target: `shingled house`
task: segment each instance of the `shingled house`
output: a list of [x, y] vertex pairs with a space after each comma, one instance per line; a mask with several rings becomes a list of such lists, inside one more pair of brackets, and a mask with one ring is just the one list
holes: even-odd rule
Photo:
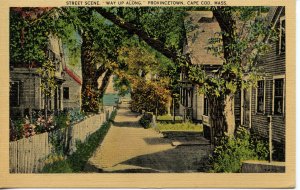
[[63, 80], [62, 76], [63, 68], [63, 60], [62, 45], [61, 41], [57, 37], [53, 35], [49, 35], [48, 46], [46, 53], [49, 59], [54, 63], [55, 69], [55, 79], [57, 87], [54, 89], [52, 89], [54, 95], [46, 101], [45, 96], [41, 89], [41, 77], [38, 75], [37, 70], [42, 65], [38, 63], [27, 65], [29, 64], [17, 63], [10, 63], [10, 114], [11, 118], [30, 116], [33, 110], [44, 110], [46, 102], [48, 105], [48, 110], [63, 110], [62, 93], [62, 86]]
[[269, 138], [269, 132], [271, 132], [274, 149], [274, 157], [280, 160], [284, 160], [285, 150], [285, 112], [286, 108], [285, 99], [286, 84], [285, 79], [286, 66], [285, 57], [285, 11], [284, 7], [272, 7], [267, 17], [270, 27], [275, 27], [278, 33], [278, 40], [272, 41], [266, 37], [266, 39], [271, 45], [271, 50], [265, 55], [259, 59], [257, 65], [263, 69], [264, 73], [264, 78], [257, 83], [257, 88], [252, 88], [248, 90], [244, 90], [241, 95], [242, 103], [241, 119], [242, 124], [250, 127], [252, 132], [264, 138]]
[[[200, 66], [208, 73], [210, 73], [217, 69], [221, 66], [223, 62], [221, 58], [215, 56], [210, 52], [208, 51], [209, 43], [209, 39], [214, 37], [215, 34], [221, 31], [218, 22], [214, 19], [212, 11], [190, 11], [185, 20], [185, 25], [187, 32], [184, 53], [189, 55], [191, 62], [194, 66]], [[185, 119], [192, 120], [195, 122], [202, 122], [206, 125], [209, 125], [209, 113], [208, 100], [204, 95], [199, 93], [198, 88], [190, 83], [186, 71], [182, 69], [180, 77], [181, 86], [180, 91], [180, 97], [179, 114], [184, 116]], [[191, 30], [188, 28], [192, 28]]]
[[81, 107], [81, 90], [82, 82], [81, 77], [77, 74], [71, 69], [66, 66], [64, 68], [64, 75], [63, 77], [65, 81], [64, 82], [62, 86], [63, 90], [63, 102], [64, 108], [71, 109], [75, 108], [76, 109], [80, 109]]

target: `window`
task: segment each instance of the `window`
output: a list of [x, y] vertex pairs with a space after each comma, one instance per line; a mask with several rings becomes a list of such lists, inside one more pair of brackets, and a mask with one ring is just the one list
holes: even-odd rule
[[69, 97], [69, 87], [64, 87], [63, 90], [63, 99], [67, 99], [68, 101]]
[[284, 79], [282, 78], [278, 79], [274, 79], [274, 96], [273, 100], [274, 106], [274, 115], [279, 115], [283, 114], [284, 110]]
[[208, 116], [209, 112], [208, 114], [208, 106], [209, 108], [208, 103], [208, 99], [205, 95], [204, 100], [204, 110], [203, 115]]
[[265, 85], [263, 80], [259, 81], [258, 80], [257, 87], [257, 98], [256, 103], [257, 109], [256, 107], [257, 113], [264, 113], [264, 109], [265, 105], [264, 107], [265, 95], [265, 88], [264, 90]]
[[285, 17], [281, 17], [283, 18], [280, 18], [280, 29], [279, 33], [280, 31], [279, 42], [279, 54], [284, 53], [285, 51], [286, 45], [285, 40], [286, 42], [285, 38], [286, 38], [285, 34], [286, 36], [285, 31]]
[[14, 81], [10, 83], [10, 106], [15, 107], [20, 106], [20, 81]]

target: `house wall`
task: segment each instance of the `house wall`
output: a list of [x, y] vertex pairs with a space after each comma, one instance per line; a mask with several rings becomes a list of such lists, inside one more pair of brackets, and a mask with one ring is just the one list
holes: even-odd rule
[[204, 95], [199, 93], [198, 88], [194, 87], [193, 98], [193, 120], [200, 121], [202, 121], [202, 119], [204, 111]]
[[[44, 98], [42, 94], [40, 86], [41, 86], [41, 79], [38, 75], [35, 67], [30, 69], [25, 67], [21, 63], [20, 67], [11, 68], [10, 73], [10, 78], [11, 82], [18, 81], [20, 82], [19, 89], [19, 105], [16, 106], [10, 105], [10, 113], [11, 117], [23, 117], [29, 114], [29, 110], [39, 110], [44, 109]], [[62, 67], [64, 63], [63, 55], [62, 50], [62, 44], [59, 38], [49, 34], [48, 49], [45, 53], [47, 53], [48, 57], [55, 65], [56, 70], [55, 73], [55, 79], [57, 83], [57, 87], [61, 89], [62, 77], [61, 72], [62, 74]], [[58, 109], [62, 109], [63, 105], [60, 98], [62, 95], [62, 91], [59, 95], [59, 90], [55, 91], [53, 90], [57, 94], [49, 99], [49, 105], [48, 109], [52, 110], [56, 108]], [[14, 63], [10, 63], [12, 67]]]
[[[264, 57], [262, 62], [259, 66], [263, 67], [264, 71], [266, 75], [265, 80], [265, 113], [256, 113], [256, 100], [257, 96], [256, 92], [257, 88], [252, 88], [252, 128], [254, 132], [268, 139], [269, 128], [269, 124], [268, 117], [270, 115], [272, 116], [272, 120], [273, 140], [280, 142], [285, 142], [285, 112], [281, 115], [275, 115], [272, 113], [273, 99], [273, 77], [280, 75], [285, 75], [285, 53], [281, 54], [278, 54], [278, 42], [272, 43], [272, 48], [270, 52]], [[285, 86], [285, 80], [283, 85]], [[285, 100], [285, 95], [284, 98]], [[285, 109], [285, 104], [284, 107]]]
[[[10, 105], [10, 113], [11, 117], [15, 118], [28, 116], [29, 114], [29, 110], [40, 110], [44, 109], [44, 97], [41, 88], [40, 89], [41, 83], [41, 79], [37, 74], [36, 69], [31, 69], [30, 71], [26, 68], [14, 68], [10, 73], [10, 78], [11, 82], [19, 82], [19, 104], [18, 106], [14, 106]], [[54, 94], [49, 100], [49, 104], [48, 109], [53, 110], [55, 109], [54, 100]], [[59, 95], [57, 93], [57, 110], [59, 107]], [[60, 111], [63, 107], [63, 103], [61, 101], [61, 106]], [[61, 88], [60, 84], [56, 87]], [[53, 89], [53, 93], [55, 92]], [[62, 97], [61, 93], [60, 97]]]
[[71, 77], [67, 74], [65, 74], [65, 78], [64, 76], [65, 81], [62, 86], [63, 87], [62, 90], [64, 87], [68, 87], [69, 89], [69, 99], [63, 99], [63, 102], [64, 108], [80, 108], [81, 106], [81, 85], [78, 83]]
[[25, 68], [14, 68], [10, 73], [11, 82], [19, 82], [19, 106], [11, 106], [10, 111], [11, 116], [16, 117], [23, 117], [26, 115], [25, 110], [28, 109], [42, 109], [41, 89], [40, 86], [41, 82], [40, 78], [36, 75], [36, 70], [32, 68], [30, 72], [29, 69]]
[[240, 126], [241, 124], [241, 109], [242, 111], [241, 106], [241, 93], [240, 91], [235, 95], [234, 100], [234, 110], [235, 120], [236, 126]]
[[58, 78], [62, 78], [61, 74], [63, 70], [63, 65], [65, 61], [64, 62], [63, 56], [63, 52], [61, 40], [57, 37], [53, 35], [50, 34], [49, 37], [49, 42], [48, 49], [51, 50], [54, 54], [55, 56], [56, 57], [51, 60], [55, 63], [56, 63], [56, 69], [55, 76]]

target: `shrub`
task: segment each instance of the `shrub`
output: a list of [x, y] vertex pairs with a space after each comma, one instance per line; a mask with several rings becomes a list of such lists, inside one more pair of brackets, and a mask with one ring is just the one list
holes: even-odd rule
[[57, 115], [50, 114], [47, 118], [46, 120], [46, 118], [42, 111], [34, 111], [33, 113], [32, 122], [26, 117], [22, 119], [15, 120], [11, 120], [10, 123], [10, 140], [12, 141], [20, 139], [24, 137], [28, 137], [32, 136], [36, 134], [40, 134], [46, 132], [51, 132], [60, 129], [64, 129], [73, 124], [83, 120], [85, 118], [86, 114], [81, 112], [79, 109], [71, 109], [67, 110], [67, 109], [62, 112], [61, 112]]
[[44, 115], [39, 115], [39, 116], [35, 122], [34, 124], [36, 127], [35, 126], [35, 131], [37, 134], [47, 132], [49, 132], [55, 129], [56, 128], [57, 128], [56, 126], [55, 119], [54, 115], [50, 115], [46, 120]]
[[80, 122], [81, 121], [85, 118], [86, 114], [86, 113], [80, 111], [82, 110], [78, 109], [70, 109], [69, 111], [68, 109], [68, 114], [70, 121], [71, 124]]
[[62, 113], [60, 114], [54, 118], [55, 122], [56, 129], [57, 128], [63, 129], [69, 126], [70, 122], [70, 118], [68, 113]]
[[19, 119], [14, 121], [10, 120], [10, 141], [14, 141], [22, 138], [24, 134], [24, 129], [23, 125], [24, 123], [23, 119]]
[[43, 168], [41, 172], [44, 173], [72, 173], [73, 171], [68, 162], [68, 161], [62, 158], [61, 159], [59, 155], [57, 158], [57, 159], [54, 157], [52, 157], [52, 160], [47, 159], [46, 161], [46, 165]]
[[142, 117], [140, 118], [139, 122], [145, 129], [146, 127], [146, 129], [151, 127], [151, 125], [150, 125], [152, 121], [153, 115], [153, 114], [149, 112], [145, 112], [147, 113], [144, 113]]
[[264, 160], [269, 159], [269, 147], [268, 142], [264, 140], [258, 136], [256, 136], [252, 135], [251, 138], [251, 142], [253, 146], [259, 160]]
[[131, 97], [132, 100], [131, 105], [131, 110], [136, 112], [140, 112], [141, 114], [142, 110], [144, 110], [148, 112], [156, 112], [156, 108], [157, 108], [158, 114], [161, 115], [166, 113], [167, 111], [166, 107], [170, 96], [170, 91], [165, 88], [160, 84], [157, 82], [139, 80], [135, 82], [134, 82], [132, 86]]
[[235, 137], [223, 137], [220, 142], [220, 145], [215, 147], [213, 154], [211, 158], [212, 166], [212, 172], [239, 172], [241, 168], [242, 161], [247, 160], [267, 159], [267, 145], [261, 141], [254, 140], [250, 138], [250, 133], [244, 128], [240, 128], [237, 133]]

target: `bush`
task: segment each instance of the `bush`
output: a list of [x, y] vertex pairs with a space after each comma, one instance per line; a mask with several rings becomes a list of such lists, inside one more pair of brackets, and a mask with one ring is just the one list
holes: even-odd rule
[[70, 121], [71, 124], [77, 123], [81, 121], [85, 118], [86, 115], [87, 114], [83, 112], [82, 113], [80, 109], [70, 109], [69, 111], [68, 109], [68, 114]]
[[58, 115], [50, 114], [50, 112], [46, 120], [46, 118], [42, 111], [35, 111], [33, 112], [33, 116], [31, 120], [31, 122], [28, 117], [26, 117], [21, 119], [13, 120], [10, 121], [10, 141], [13, 141], [18, 140], [24, 137], [28, 137], [46, 132], [50, 132], [61, 129], [64, 129], [73, 124], [81, 121], [85, 118], [86, 114], [81, 112], [79, 109], [66, 109], [62, 112], [61, 113], [60, 111]]
[[23, 125], [24, 123], [23, 119], [19, 119], [14, 121], [10, 120], [10, 141], [14, 141], [22, 138], [24, 134], [24, 129]]
[[267, 145], [262, 141], [250, 138], [250, 133], [244, 128], [240, 128], [237, 133], [235, 137], [224, 137], [221, 140], [220, 145], [215, 147], [213, 154], [211, 158], [212, 166], [212, 172], [239, 172], [241, 168], [242, 161], [247, 160], [256, 160], [260, 159], [263, 160], [267, 159], [268, 151]]
[[168, 90], [159, 83], [157, 82], [139, 80], [135, 82], [134, 82], [132, 86], [131, 97], [132, 100], [131, 105], [131, 109], [132, 111], [141, 113], [143, 109], [144, 110], [148, 112], [156, 112], [156, 108], [159, 115], [165, 114], [167, 111], [166, 107], [170, 97], [170, 91]]
[[58, 128], [63, 129], [69, 126], [70, 122], [70, 116], [69, 118], [68, 113], [62, 113], [60, 114], [54, 118], [55, 122], [55, 126], [57, 126], [54, 128]]
[[150, 125], [152, 121], [153, 115], [152, 113], [148, 112], [146, 112], [146, 114], [145, 112], [139, 121], [140, 124], [146, 129], [151, 127], [151, 125]]
[[44, 173], [72, 173], [73, 171], [66, 159], [60, 159], [59, 156], [56, 160], [54, 156], [53, 160], [49, 161], [50, 160], [46, 160], [46, 164], [43, 168], [41, 172]]

